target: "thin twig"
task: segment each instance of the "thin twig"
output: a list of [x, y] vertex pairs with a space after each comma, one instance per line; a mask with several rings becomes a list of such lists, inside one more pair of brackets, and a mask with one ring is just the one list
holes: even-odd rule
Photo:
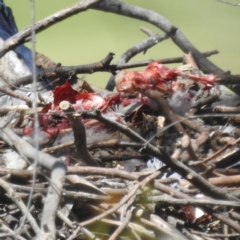
[[153, 173], [140, 182], [134, 185], [134, 186], [124, 198], [112, 208], [101, 214], [91, 219], [86, 221], [79, 224], [81, 226], [85, 226], [97, 221], [98, 221], [107, 216], [113, 213], [123, 205], [127, 201], [133, 196], [135, 195], [137, 191], [140, 187], [144, 187], [147, 183], [158, 177], [161, 173], [157, 171]]
[[129, 17], [142, 20], [152, 24], [156, 26], [166, 33], [166, 34], [170, 36], [176, 45], [183, 51], [188, 54], [190, 51], [198, 67], [205, 73], [213, 73], [217, 75], [221, 75], [225, 72], [215, 65], [209, 60], [205, 58], [205, 57], [184, 35], [179, 28], [175, 26], [167, 19], [162, 16], [158, 13], [154, 11], [145, 9], [140, 7], [131, 5], [126, 3], [124, 3], [118, 0], [105, 0], [91, 7], [95, 9], [107, 12], [111, 12], [117, 14]]
[[23, 215], [26, 215], [26, 217], [36, 235], [39, 237], [41, 237], [43, 240], [43, 236], [41, 231], [38, 225], [33, 217], [30, 213], [25, 205], [21, 199], [11, 186], [5, 181], [2, 179], [0, 179], [0, 184], [1, 188], [2, 188], [6, 191], [8, 195], [14, 203], [18, 206], [21, 211]]
[[[87, 8], [102, 0], [82, 0], [81, 2], [77, 3], [72, 6], [58, 12], [36, 23], [35, 24], [35, 32], [38, 33], [61, 21], [68, 18], [75, 14], [79, 13], [86, 10], [87, 10]], [[5, 53], [26, 41], [31, 35], [32, 28], [31, 26], [18, 33], [12, 37], [5, 41], [3, 48], [0, 51], [0, 57], [2, 57]]]

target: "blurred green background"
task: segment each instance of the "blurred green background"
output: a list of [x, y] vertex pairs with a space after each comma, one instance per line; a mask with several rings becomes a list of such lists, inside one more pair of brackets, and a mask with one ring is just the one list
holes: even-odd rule
[[[90, 9], [61, 22], [51, 27], [37, 35], [36, 47], [37, 51], [44, 54], [56, 62], [60, 62], [64, 65], [75, 65], [91, 63], [98, 61], [107, 55], [110, 51], [116, 54], [114, 61], [115, 63], [122, 53], [132, 46], [148, 37], [140, 31], [139, 27], [144, 26], [158, 33], [162, 32], [155, 27], [142, 21]], [[240, 74], [240, 7], [236, 7], [224, 4], [214, 0], [123, 0], [126, 2], [156, 11], [170, 20], [173, 24], [181, 29], [185, 35], [200, 51], [219, 50], [220, 54], [211, 57], [212, 61], [224, 70], [229, 70], [235, 74]], [[182, 56], [182, 52], [173, 44], [171, 40], [166, 40], [147, 51], [146, 55], [140, 54], [131, 61], [149, 59], [175, 57]], [[77, 2], [73, 0], [35, 0], [35, 7], [36, 21], [40, 20]], [[31, 20], [30, 1], [24, 0], [19, 1], [13, 0], [5, 0], [5, 3], [12, 8], [19, 30], [22, 30], [30, 25]], [[93, 73], [95, 74], [83, 76], [88, 82], [97, 86], [105, 86], [110, 75], [107, 73]], [[231, 0], [240, 4], [239, 0]]]

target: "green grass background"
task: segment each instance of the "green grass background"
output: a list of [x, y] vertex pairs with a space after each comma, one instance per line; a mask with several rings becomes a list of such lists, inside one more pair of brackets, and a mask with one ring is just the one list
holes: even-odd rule
[[[90, 9], [61, 22], [38, 34], [36, 40], [36, 47], [37, 51], [44, 54], [56, 62], [60, 62], [64, 65], [75, 65], [91, 63], [98, 61], [104, 57], [110, 51], [116, 54], [114, 61], [115, 63], [122, 53], [132, 46], [146, 38], [146, 36], [139, 29], [142, 25], [158, 33], [162, 32], [155, 27], [142, 21]], [[224, 4], [214, 0], [123, 0], [125, 2], [140, 6], [155, 11], [169, 19], [173, 24], [181, 29], [189, 40], [201, 51], [206, 51], [216, 49], [220, 51], [220, 54], [210, 57], [212, 61], [224, 70], [229, 70], [235, 74], [240, 74], [240, 7], [236, 7]], [[77, 2], [76, 0], [35, 0], [35, 7], [36, 21], [40, 20]], [[171, 40], [167, 40], [148, 50], [145, 55], [140, 54], [131, 61], [142, 60], [152, 58], [164, 58], [181, 56], [182, 52], [175, 46]], [[5, 0], [5, 3], [12, 8], [19, 30], [22, 30], [30, 25], [31, 20], [30, 1], [24, 0]], [[88, 82], [97, 86], [105, 86], [109, 77], [109, 73], [97, 73], [90, 75], [85, 75], [85, 78]], [[240, 4], [239, 0], [231, 0]]]

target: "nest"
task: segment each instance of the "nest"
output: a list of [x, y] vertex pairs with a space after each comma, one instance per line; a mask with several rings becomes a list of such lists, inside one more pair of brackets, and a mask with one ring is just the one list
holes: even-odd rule
[[[19, 56], [12, 51], [5, 53], [20, 43], [8, 40], [1, 46], [2, 63], [5, 67], [0, 79], [1, 102], [0, 113], [0, 176], [0, 237], [6, 239], [174, 239], [240, 239], [239, 162], [239, 108], [240, 98], [235, 87], [233, 92], [223, 85], [230, 82], [235, 84], [239, 77], [224, 73], [206, 58], [217, 51], [201, 53], [187, 44], [190, 54], [180, 58], [145, 61], [139, 63], [127, 64], [129, 58], [163, 40], [175, 35], [183, 40], [181, 47], [185, 39], [175, 33], [179, 30], [173, 26], [165, 35], [152, 34], [149, 30], [143, 29], [150, 37], [127, 51], [121, 58], [118, 65], [111, 65], [114, 54], [110, 53], [103, 59], [96, 63], [71, 67], [65, 67], [55, 63], [41, 54], [37, 54], [35, 63], [41, 70], [36, 76], [38, 83], [37, 89], [39, 94], [37, 98], [28, 86], [21, 87], [31, 82], [32, 74], [23, 62], [19, 63]], [[106, 71], [112, 73], [105, 90], [98, 88], [77, 77], [78, 73], [92, 73], [97, 71]], [[109, 7], [107, 2], [93, 7], [112, 11], [117, 1]], [[169, 69], [162, 63], [185, 62], [180, 67]], [[136, 17], [137, 7], [128, 5], [130, 16]], [[145, 70], [133, 71], [128, 68], [145, 66]], [[19, 64], [23, 64], [21, 73], [15, 71]], [[75, 5], [73, 9], [78, 10], [87, 7]], [[64, 18], [66, 11], [53, 20]], [[118, 93], [111, 92], [115, 86], [115, 77]], [[118, 11], [127, 11], [117, 5]], [[90, 1], [88, 7], [97, 1]], [[48, 23], [49, 18], [41, 26]], [[37, 103], [38, 107], [32, 107]]]

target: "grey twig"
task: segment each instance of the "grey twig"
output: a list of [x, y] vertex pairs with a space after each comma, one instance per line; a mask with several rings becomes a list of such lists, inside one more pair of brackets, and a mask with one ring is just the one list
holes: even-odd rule
[[[121, 56], [117, 62], [117, 67], [120, 65], [127, 63], [128, 61], [136, 55], [141, 52], [143, 52], [160, 42], [168, 38], [168, 35], [166, 33], [165, 35], [153, 34], [148, 38], [137, 44], [131, 48], [129, 49], [124, 53]], [[115, 86], [115, 77], [116, 76], [112, 75], [109, 80], [106, 86], [106, 89], [112, 92]]]
[[45, 235], [50, 236], [52, 240], [56, 238], [56, 231], [55, 220], [57, 213], [62, 193], [63, 189], [64, 178], [66, 173], [66, 167], [64, 163], [60, 162], [56, 162], [53, 166], [51, 174], [51, 183], [48, 189], [48, 192], [46, 197], [44, 201], [44, 205], [42, 214], [41, 223], [41, 228]]
[[[58, 12], [40, 21], [35, 24], [35, 32], [38, 33], [59, 22], [75, 14], [79, 13], [88, 9], [89, 7], [98, 2], [102, 0], [81, 0], [83, 1], [77, 3], [72, 6]], [[4, 46], [3, 47], [0, 51], [0, 57], [2, 57], [5, 53], [28, 40], [30, 40], [29, 37], [31, 36], [32, 26], [31, 26], [18, 33], [4, 42]]]
[[14, 203], [18, 206], [21, 211], [23, 215], [26, 215], [26, 217], [32, 228], [35, 233], [39, 238], [44, 239], [41, 231], [38, 225], [33, 217], [30, 213], [25, 205], [21, 199], [11, 186], [5, 181], [2, 179], [0, 179], [0, 184], [1, 188], [3, 188]]
[[215, 198], [219, 198], [227, 200], [238, 201], [238, 199], [225, 192], [211, 184], [205, 179], [194, 171], [181, 162], [170, 158], [170, 157], [165, 151], [158, 148], [149, 143], [143, 138], [138, 134], [126, 126], [117, 122], [112, 121], [101, 115], [100, 111], [96, 111], [92, 112], [82, 112], [82, 116], [96, 119], [100, 121], [111, 126], [116, 129], [125, 134], [132, 139], [136, 140], [139, 142], [145, 143], [145, 150], [149, 152], [150, 154], [163, 162], [170, 167], [174, 171], [178, 172], [183, 178], [185, 178], [205, 194]]
[[131, 5], [126, 3], [124, 3], [118, 0], [106, 0], [92, 6], [91, 8], [107, 12], [111, 12], [117, 14], [125, 16], [142, 20], [152, 24], [156, 26], [166, 33], [183, 52], [187, 53], [191, 52], [192, 55], [199, 68], [205, 73], [213, 73], [217, 75], [221, 75], [225, 72], [210, 61], [210, 60], [206, 59], [204, 55], [185, 37], [181, 30], [172, 24], [169, 20], [162, 16], [158, 13], [154, 11], [145, 9], [140, 7]]

